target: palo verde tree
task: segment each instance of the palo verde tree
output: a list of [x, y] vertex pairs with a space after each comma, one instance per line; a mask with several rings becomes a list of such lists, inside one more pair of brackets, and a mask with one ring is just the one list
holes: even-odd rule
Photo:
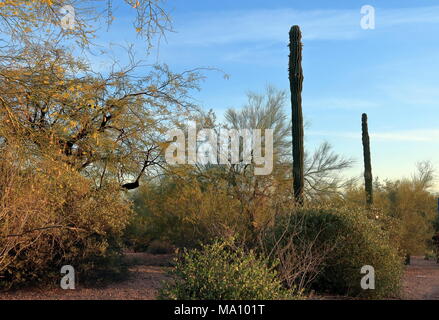
[[59, 42], [65, 40], [72, 40], [78, 45], [85, 47], [90, 45], [98, 25], [106, 24], [110, 26], [114, 19], [117, 19], [117, 13], [123, 6], [130, 7], [135, 13], [136, 18], [133, 22], [133, 29], [147, 41], [148, 47], [152, 47], [157, 36], [162, 36], [167, 31], [172, 31], [170, 19], [164, 7], [164, 0], [126, 0], [118, 2], [118, 8], [113, 8], [113, 0], [5, 0], [0, 2], [0, 16], [1, 36], [4, 43], [2, 48], [38, 41], [49, 38], [54, 42]]
[[[248, 101], [240, 110], [232, 109], [228, 109], [225, 115], [227, 127], [238, 130], [255, 128], [262, 129], [273, 129], [273, 147], [274, 163], [273, 176], [280, 175], [280, 180], [287, 181], [291, 185], [292, 179], [291, 138], [292, 123], [288, 119], [287, 115], [284, 111], [287, 103], [287, 93], [272, 86], [268, 86], [265, 93], [261, 94], [252, 92], [248, 92]], [[304, 155], [304, 185], [303, 189], [304, 197], [308, 199], [316, 199], [328, 197], [340, 192], [347, 182], [340, 178], [340, 171], [350, 167], [354, 160], [342, 156], [333, 151], [331, 145], [327, 142], [323, 142], [317, 149], [312, 152], [305, 150]], [[235, 174], [242, 173], [244, 168], [248, 169], [248, 166], [231, 165], [231, 169]], [[256, 177], [251, 177], [255, 181]]]
[[[0, 244], [0, 287], [22, 281], [47, 279], [49, 273], [59, 275], [59, 265], [74, 264], [76, 270], [86, 275], [114, 253], [120, 253], [118, 241], [130, 217], [132, 207], [120, 190], [136, 188], [143, 173], [163, 165], [161, 150], [166, 144], [164, 134], [170, 128], [188, 118], [197, 107], [192, 102], [190, 91], [197, 88], [202, 76], [197, 69], [175, 74], [165, 65], [140, 66], [129, 49], [127, 66], [115, 63], [103, 72], [96, 72], [84, 53], [95, 49], [92, 40], [95, 35], [94, 28], [100, 20], [113, 17], [111, 1], [17, 0], [0, 2]], [[150, 46], [155, 36], [163, 33], [169, 27], [168, 18], [159, 0], [127, 1], [122, 4], [129, 5], [136, 14], [133, 31], [142, 36]], [[61, 21], [73, 6], [75, 14], [73, 28], [62, 28]]]
[[290, 31], [289, 35], [290, 41], [289, 47], [290, 51], [289, 60], [289, 74], [291, 97], [292, 121], [292, 135], [293, 139], [292, 143], [293, 149], [293, 185], [294, 195], [297, 203], [303, 204], [304, 178], [304, 150], [303, 141], [304, 137], [302, 107], [302, 90], [303, 84], [302, 55], [301, 31], [299, 26], [293, 26]]
[[[8, 44], [0, 49], [0, 121], [0, 147], [4, 148], [15, 141], [36, 156], [53, 158], [63, 162], [73, 169], [94, 180], [99, 188], [107, 180], [116, 181], [128, 190], [138, 187], [141, 175], [150, 167], [162, 165], [161, 150], [165, 132], [168, 128], [181, 122], [196, 109], [189, 96], [190, 90], [197, 89], [202, 76], [197, 69], [175, 74], [165, 65], [156, 65], [142, 69], [129, 50], [128, 55], [130, 61], [126, 67], [112, 67], [104, 73], [95, 72], [88, 61], [73, 55], [74, 51], [68, 40], [73, 38], [84, 47], [91, 48], [90, 38], [94, 35], [92, 22], [101, 18], [99, 14], [99, 1], [90, 1], [69, 3], [76, 11], [74, 28], [65, 30], [60, 27], [59, 11], [67, 1], [2, 1], [1, 21], [3, 42]], [[150, 45], [154, 36], [170, 29], [168, 16], [158, 0], [142, 1], [125, 1], [137, 14], [134, 24], [136, 32], [143, 36]], [[107, 14], [113, 14], [110, 7], [105, 7]]]
[[[14, 140], [25, 146], [33, 145], [31, 149], [34, 154], [47, 155], [64, 162], [74, 169], [99, 180], [99, 186], [107, 178], [114, 178], [123, 183], [128, 180], [137, 185], [140, 174], [149, 166], [161, 164], [160, 145], [165, 141], [163, 136], [167, 128], [190, 114], [195, 108], [188, 96], [188, 90], [195, 88], [199, 76], [195, 71], [184, 74], [174, 74], [165, 66], [156, 66], [144, 77], [135, 77], [129, 73], [130, 69], [112, 71], [106, 76], [93, 73], [86, 64], [61, 49], [52, 47], [48, 44], [44, 47], [36, 45], [24, 48], [19, 54], [9, 59], [4, 59], [0, 65], [0, 115], [1, 119], [0, 132], [4, 138], [2, 148]], [[136, 187], [132, 185], [125, 185], [130, 188]], [[76, 77], [79, 72], [82, 76]]]

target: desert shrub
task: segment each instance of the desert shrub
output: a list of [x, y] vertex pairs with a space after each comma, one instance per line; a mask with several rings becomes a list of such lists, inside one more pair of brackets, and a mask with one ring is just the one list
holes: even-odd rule
[[[309, 287], [318, 291], [344, 295], [368, 297], [373, 298], [398, 296], [402, 272], [402, 259], [397, 249], [391, 241], [388, 234], [376, 219], [370, 218], [365, 209], [339, 208], [335, 209], [321, 208], [296, 209], [292, 214], [278, 218], [275, 225], [267, 232], [265, 242], [266, 248], [281, 260], [281, 265], [284, 269], [281, 274], [293, 275], [298, 274], [292, 281], [309, 281]], [[375, 290], [363, 290], [359, 284], [363, 276], [359, 270], [365, 265], [372, 265], [375, 269]], [[309, 256], [311, 270], [303, 268], [303, 264], [298, 265], [291, 259], [298, 259]], [[292, 254], [281, 256], [285, 252], [292, 252]]]
[[148, 247], [153, 239], [153, 232], [151, 232], [150, 226], [146, 218], [136, 213], [133, 216], [129, 224], [124, 232], [123, 237], [124, 246], [129, 249], [133, 250], [135, 252], [146, 252]]
[[133, 194], [134, 210], [145, 222], [144, 234], [148, 234], [153, 239], [169, 241], [177, 247], [198, 248], [201, 243], [211, 243], [214, 239], [233, 237], [239, 242], [248, 248], [256, 248], [259, 232], [272, 222], [274, 216], [280, 212], [286, 212], [293, 207], [291, 199], [291, 183], [282, 179], [277, 180], [267, 176], [248, 176], [244, 174], [231, 174], [227, 168], [216, 167], [194, 172], [186, 168], [180, 168], [177, 173], [169, 174], [160, 180], [146, 185]]
[[424, 255], [424, 259], [427, 260], [435, 260], [437, 259], [435, 250], [431, 249], [429, 250], [427, 250]]
[[240, 248], [234, 249], [226, 242], [215, 242], [210, 245], [203, 245], [201, 249], [185, 250], [182, 256], [176, 259], [176, 267], [171, 273], [173, 280], [166, 285], [160, 292], [160, 298], [165, 299], [206, 300], [242, 300], [265, 299], [287, 299], [292, 297], [291, 293], [285, 290], [277, 277], [277, 273], [269, 267], [265, 260], [258, 259], [252, 251], [246, 253]]
[[36, 167], [29, 168], [3, 160], [0, 165], [0, 240], [0, 287], [7, 288], [17, 285], [26, 285], [41, 283], [59, 282], [61, 265], [73, 265], [79, 281], [85, 282], [90, 281], [99, 282], [109, 276], [119, 276], [123, 274], [124, 268], [120, 261], [120, 238], [131, 214], [130, 203], [120, 195], [120, 190], [116, 186], [106, 185], [99, 189], [95, 188], [90, 181], [64, 164], [53, 161], [40, 161]]
[[172, 181], [164, 181], [159, 185], [150, 185], [142, 189], [134, 196], [135, 210], [137, 214], [145, 219], [146, 227], [143, 231], [153, 239], [167, 241], [178, 247], [192, 248], [197, 247], [202, 243], [209, 243], [214, 239], [245, 232], [246, 225], [242, 220], [239, 201], [230, 196], [225, 185], [221, 184], [203, 186], [193, 180], [179, 184]]
[[260, 235], [262, 239], [260, 249], [269, 259], [274, 259], [280, 261], [277, 268], [281, 280], [286, 287], [300, 291], [308, 290], [310, 285], [321, 272], [326, 258], [334, 250], [335, 244], [330, 242], [318, 241], [317, 237], [312, 238], [303, 231], [304, 216], [295, 215], [293, 216], [278, 216], [274, 225]]
[[[418, 165], [418, 172], [413, 175], [410, 179], [407, 178], [394, 181], [388, 180], [382, 183], [375, 181], [374, 186], [374, 206], [380, 213], [380, 217], [387, 217], [397, 222], [391, 231], [394, 243], [404, 254], [415, 255], [422, 255], [428, 248], [430, 240], [434, 233], [437, 216], [437, 200], [435, 195], [431, 191], [433, 180], [433, 172], [429, 163], [423, 162]], [[348, 205], [357, 206], [362, 206], [364, 203], [364, 188], [361, 186], [356, 186], [347, 190], [345, 196], [345, 201]]]
[[147, 252], [153, 254], [168, 254], [172, 253], [176, 250], [175, 249], [171, 243], [167, 241], [166, 241], [155, 240], [151, 241], [147, 249]]

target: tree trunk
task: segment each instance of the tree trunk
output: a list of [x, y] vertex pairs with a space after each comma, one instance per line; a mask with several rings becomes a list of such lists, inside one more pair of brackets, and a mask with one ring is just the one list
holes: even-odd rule
[[302, 45], [301, 40], [302, 36], [299, 26], [293, 26], [289, 33], [289, 38], [290, 42], [289, 47], [290, 51], [289, 60], [289, 74], [291, 97], [292, 121], [292, 125], [293, 173], [293, 187], [295, 199], [298, 204], [302, 205], [304, 200], [303, 192], [304, 190], [304, 148], [303, 143], [304, 133], [303, 126], [302, 103], [303, 74], [302, 65]]
[[372, 170], [371, 166], [370, 143], [368, 130], [367, 114], [363, 113], [362, 116], [362, 141], [363, 145], [364, 167], [365, 188], [366, 196], [366, 204], [370, 207], [373, 203], [373, 199]]

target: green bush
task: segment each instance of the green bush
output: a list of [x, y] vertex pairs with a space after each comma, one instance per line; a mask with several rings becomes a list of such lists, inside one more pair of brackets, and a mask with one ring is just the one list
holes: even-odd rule
[[210, 245], [203, 245], [201, 249], [185, 250], [182, 256], [176, 260], [176, 265], [171, 274], [174, 278], [160, 292], [160, 299], [183, 300], [226, 300], [287, 299], [293, 296], [282, 287], [275, 271], [268, 267], [266, 261], [258, 259], [253, 252], [246, 253], [241, 249], [233, 249], [225, 242], [215, 242]]
[[[276, 245], [282, 249], [292, 245], [296, 251], [296, 257], [302, 257], [309, 253], [304, 250], [316, 249], [316, 253], [324, 247], [326, 256], [320, 262], [318, 273], [312, 281], [310, 287], [321, 293], [325, 292], [330, 293], [371, 298], [392, 297], [399, 295], [403, 264], [402, 259], [397, 249], [391, 242], [388, 234], [377, 219], [369, 218], [366, 209], [349, 209], [343, 208], [333, 209], [317, 208], [315, 209], [299, 209], [290, 215], [278, 218], [273, 228], [267, 233], [265, 241], [269, 251]], [[375, 290], [363, 290], [360, 285], [361, 279], [364, 275], [360, 273], [361, 267], [365, 265], [372, 265], [375, 270]], [[312, 246], [306, 246], [305, 243], [312, 243]]]
[[[416, 174], [410, 179], [404, 179], [393, 181], [385, 181], [383, 184], [378, 181], [374, 182], [374, 207], [381, 211], [380, 217], [384, 215], [394, 220], [399, 225], [391, 230], [394, 234], [394, 245], [399, 247], [405, 254], [414, 255], [422, 255], [428, 247], [429, 242], [434, 233], [435, 227], [439, 227], [437, 211], [437, 199], [431, 189], [432, 177], [428, 171], [422, 172], [422, 168], [420, 173]], [[364, 190], [362, 186], [359, 186], [348, 189], [343, 197], [348, 204], [355, 206], [361, 206], [364, 201]]]
[[[198, 248], [200, 243], [208, 243], [217, 238], [223, 238], [230, 235], [234, 236], [238, 233], [244, 233], [248, 226], [243, 220], [238, 200], [230, 196], [226, 185], [222, 183], [203, 185], [198, 183], [194, 178], [183, 184], [179, 184], [165, 180], [161, 185], [146, 185], [133, 194], [134, 210], [138, 216], [143, 218], [145, 223], [143, 234], [155, 239], [169, 242], [179, 248]], [[141, 242], [141, 234], [133, 234], [136, 242]]]
[[131, 249], [135, 252], [146, 252], [148, 247], [153, 239], [153, 234], [150, 229], [150, 225], [145, 217], [135, 213], [130, 223], [125, 230], [123, 237], [123, 241], [126, 248]]

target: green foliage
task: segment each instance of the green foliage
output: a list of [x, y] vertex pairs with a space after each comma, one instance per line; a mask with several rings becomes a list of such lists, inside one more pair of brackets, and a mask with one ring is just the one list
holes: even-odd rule
[[[237, 130], [254, 128], [263, 129], [273, 129], [274, 167], [271, 175], [255, 177], [253, 165], [239, 164], [183, 166], [168, 167], [164, 175], [139, 188], [133, 196], [136, 212], [143, 220], [139, 221], [143, 227], [130, 227], [132, 242], [143, 243], [140, 247], [146, 247], [148, 239], [167, 240], [178, 247], [196, 247], [201, 243], [208, 243], [217, 238], [233, 237], [248, 247], [255, 247], [258, 240], [259, 233], [272, 223], [273, 218], [280, 213], [289, 211], [295, 205], [291, 199], [292, 171], [291, 156], [291, 125], [285, 112], [286, 93], [269, 86], [264, 94], [249, 93], [247, 102], [241, 110], [228, 109], [225, 115], [225, 124], [219, 124], [212, 113], [204, 114], [197, 118], [197, 127], [206, 127], [218, 130], [224, 127]], [[305, 157], [305, 195], [307, 199], [320, 199], [334, 194], [343, 183], [337, 172], [350, 166], [351, 161], [334, 153], [329, 144], [324, 143], [314, 152]]]
[[[268, 248], [273, 247], [275, 242], [279, 242], [284, 245], [293, 238], [291, 242], [299, 252], [297, 256], [305, 256], [307, 252], [303, 251], [312, 247], [302, 245], [307, 242], [313, 244], [313, 249], [330, 248], [326, 252], [326, 256], [321, 263], [319, 273], [311, 283], [311, 288], [321, 292], [373, 298], [398, 296], [402, 272], [402, 259], [394, 245], [390, 241], [388, 233], [382, 229], [381, 224], [368, 216], [366, 210], [356, 209], [347, 209], [311, 208], [297, 210], [291, 215], [282, 217], [277, 220], [275, 225], [268, 234], [266, 239]], [[376, 285], [376, 290], [362, 290], [360, 284], [361, 279], [360, 268], [366, 264], [375, 267]]]
[[[385, 181], [385, 183], [375, 182], [374, 187], [374, 207], [379, 213], [380, 219], [390, 219], [398, 222], [391, 227], [393, 228], [388, 228], [395, 245], [405, 254], [416, 255], [423, 255], [434, 233], [434, 222], [437, 217], [436, 205], [437, 201], [435, 196], [429, 190], [433, 177], [430, 165], [427, 163], [422, 163], [417, 166], [419, 172], [410, 179], [405, 179], [394, 181]], [[363, 203], [364, 195], [362, 187], [353, 187], [348, 190], [345, 195], [345, 202], [350, 206], [354, 207], [359, 206]]]
[[435, 250], [430, 249], [428, 250], [427, 250], [424, 256], [424, 259], [427, 260], [436, 260], [437, 258], [437, 256]]
[[169, 179], [158, 185], [150, 185], [140, 189], [134, 196], [135, 211], [145, 219], [145, 230], [152, 239], [166, 241], [178, 247], [198, 247], [200, 243], [207, 243], [218, 237], [223, 237], [230, 231], [233, 235], [246, 226], [240, 216], [239, 201], [231, 197], [228, 193], [227, 187], [223, 181], [213, 185], [201, 183], [192, 177], [184, 175], [184, 178]]
[[125, 230], [123, 237], [123, 241], [125, 246], [130, 249], [134, 250], [136, 252], [145, 252], [150, 244], [152, 240], [152, 233], [148, 222], [146, 218], [136, 213]]
[[180, 259], [177, 259], [175, 269], [170, 273], [175, 279], [163, 288], [160, 295], [161, 299], [210, 300], [233, 300], [286, 299], [291, 298], [292, 294], [285, 290], [277, 277], [277, 273], [269, 268], [265, 260], [258, 259], [252, 251], [247, 253], [240, 249], [234, 249], [226, 242], [216, 242], [211, 245], [203, 245], [201, 250], [195, 250], [185, 251]]

